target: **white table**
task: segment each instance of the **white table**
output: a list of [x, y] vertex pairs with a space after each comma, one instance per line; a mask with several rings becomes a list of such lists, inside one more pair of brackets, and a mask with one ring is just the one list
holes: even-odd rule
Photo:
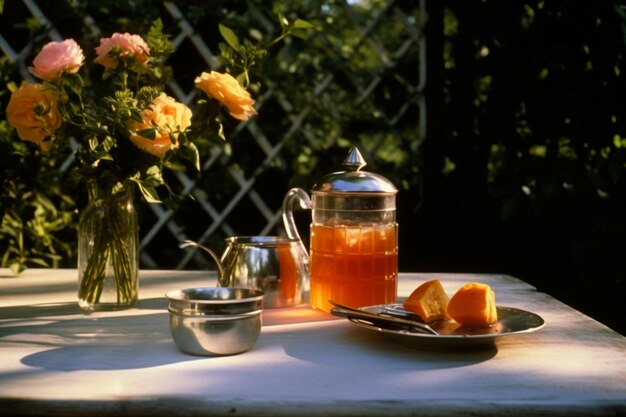
[[438, 277], [450, 294], [465, 281], [488, 282], [495, 290], [498, 304], [521, 308], [541, 315], [548, 324], [538, 332], [501, 338], [494, 349], [468, 352], [430, 352], [408, 348], [379, 333], [358, 327], [347, 321], [304, 307], [264, 311], [262, 335], [253, 349], [241, 355], [225, 357], [195, 357], [179, 352], [170, 336], [164, 292], [171, 289], [215, 285], [214, 275], [202, 272], [176, 271], [142, 271], [140, 282], [140, 301], [137, 308], [115, 312], [83, 313], [76, 305], [76, 270], [29, 269], [19, 277], [12, 277], [7, 270], [0, 269], [0, 415], [177, 416], [307, 416], [336, 415], [342, 416], [541, 415], [585, 416], [626, 414], [626, 338], [514, 277], [499, 275], [402, 273], [399, 280], [399, 298], [404, 298], [422, 281]]

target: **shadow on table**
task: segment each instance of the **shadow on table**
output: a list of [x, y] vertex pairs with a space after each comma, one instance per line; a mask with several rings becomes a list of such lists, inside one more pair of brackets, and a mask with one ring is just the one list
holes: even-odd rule
[[[32, 367], [58, 371], [135, 369], [145, 368], [195, 360], [203, 358], [184, 354], [178, 350], [171, 337], [167, 310], [155, 313], [146, 312], [129, 314], [125, 311], [112, 312], [105, 315], [84, 313], [74, 303], [48, 304], [21, 307], [10, 307], [0, 308], [0, 318], [12, 320], [0, 328], [0, 337], [3, 346], [29, 346], [29, 351], [39, 350], [21, 359], [22, 364]], [[138, 305], [139, 309], [150, 309], [162, 303], [161, 299], [143, 300]]]
[[[497, 354], [497, 348], [493, 346], [481, 349], [442, 351], [422, 350], [405, 346], [380, 333], [358, 328], [346, 322], [333, 322], [318, 328], [291, 330], [292, 334], [287, 338], [280, 336], [280, 341], [274, 336], [273, 332], [264, 330], [258, 344], [259, 348], [265, 346], [279, 343], [288, 355], [295, 358], [317, 364], [344, 370], [348, 372], [353, 368], [362, 366], [366, 363], [370, 363], [373, 368], [401, 368], [407, 371], [454, 368], [468, 366], [489, 360]], [[372, 357], [377, 358], [373, 364]]]
[[[78, 306], [77, 302], [65, 302], [63, 303], [47, 303], [18, 306], [0, 307], [0, 319], [28, 319], [44, 317], [52, 317], [74, 315], [81, 314], [89, 317], [91, 312], [83, 310]], [[160, 310], [167, 311], [168, 300], [164, 297], [156, 298], [142, 299], [138, 301], [134, 309], [147, 310]]]
[[70, 315], [81, 314], [85, 313], [78, 306], [76, 302], [71, 303], [48, 303], [16, 306], [4, 307], [0, 307], [0, 319], [32, 319], [42, 317], [53, 317]]

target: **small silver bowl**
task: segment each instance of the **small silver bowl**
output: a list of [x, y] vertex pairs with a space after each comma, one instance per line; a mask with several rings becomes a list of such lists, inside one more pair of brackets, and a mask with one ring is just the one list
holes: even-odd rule
[[233, 355], [247, 351], [255, 344], [259, 336], [261, 328], [261, 314], [263, 307], [263, 292], [259, 290], [236, 288], [228, 288], [202, 287], [171, 291], [165, 294], [169, 301], [170, 330], [175, 343], [179, 349], [188, 354], [204, 356], [214, 356]]

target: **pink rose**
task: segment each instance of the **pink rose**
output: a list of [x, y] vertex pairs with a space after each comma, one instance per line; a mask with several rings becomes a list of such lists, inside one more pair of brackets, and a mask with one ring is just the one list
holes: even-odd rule
[[[142, 122], [137, 122], [133, 121], [129, 123], [130, 135], [130, 140], [139, 148], [157, 157], [162, 158], [168, 150], [175, 149], [179, 146], [178, 139], [179, 133], [185, 131], [191, 124], [192, 112], [187, 106], [166, 95], [162, 93], [154, 99], [149, 109], [144, 110], [141, 114], [142, 118]], [[157, 126], [156, 137], [153, 139], [142, 136], [137, 133], [143, 130], [152, 129]]]
[[144, 65], [149, 58], [150, 49], [145, 41], [138, 35], [134, 35], [127, 33], [115, 33], [109, 38], [104, 38], [100, 39], [100, 45], [95, 48], [97, 56], [94, 62], [102, 65], [107, 68], [117, 68], [120, 59], [127, 61], [133, 59], [135, 64]]
[[250, 95], [237, 81], [234, 77], [226, 73], [222, 74], [214, 71], [209, 72], [211, 73], [204, 72], [195, 79], [195, 85], [209, 96], [216, 100], [228, 109], [230, 115], [239, 120], [246, 121], [251, 116], [257, 114], [253, 106], [255, 102]]
[[38, 78], [48, 81], [52, 81], [58, 78], [63, 72], [72, 73], [77, 73], [84, 60], [83, 52], [79, 45], [72, 39], [68, 39], [61, 42], [51, 42], [45, 45], [33, 61], [33, 67], [29, 67], [29, 71]]

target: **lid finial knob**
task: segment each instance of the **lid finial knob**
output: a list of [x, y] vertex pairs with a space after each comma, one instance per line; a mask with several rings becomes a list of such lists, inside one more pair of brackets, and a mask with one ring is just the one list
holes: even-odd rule
[[360, 170], [362, 168], [367, 165], [363, 157], [360, 152], [356, 147], [352, 147], [349, 152], [342, 165], [346, 168], [347, 171], [351, 171], [355, 172]]

